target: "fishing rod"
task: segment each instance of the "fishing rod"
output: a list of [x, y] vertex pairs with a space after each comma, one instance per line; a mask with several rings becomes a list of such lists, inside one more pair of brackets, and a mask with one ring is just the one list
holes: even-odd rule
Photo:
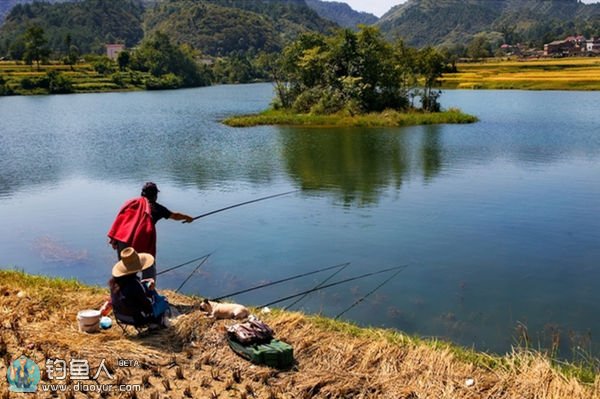
[[[268, 196], [236, 204], [232, 205], [219, 209], [208, 212], [195, 217], [191, 220], [196, 220], [207, 216], [227, 210], [245, 205], [261, 201], [278, 197], [291, 194], [301, 190], [294, 190], [278, 194]], [[185, 220], [184, 223], [188, 223]]]
[[396, 271], [396, 272], [381, 283], [374, 289], [356, 301], [350, 306], [346, 309], [337, 315], [334, 319], [337, 319], [348, 311], [350, 310], [359, 304], [368, 297], [379, 289], [384, 285], [390, 281], [395, 277], [401, 272], [405, 269], [403, 268]]
[[[321, 287], [330, 280], [346, 268], [349, 264], [349, 263], [344, 266], [340, 268], [333, 273], [324, 280], [314, 287], [314, 289], [317, 289]], [[307, 293], [302, 296], [290, 304], [283, 308], [283, 310], [286, 310], [291, 308], [295, 305], [300, 302], [310, 294], [311, 293]]]
[[210, 254], [203, 258], [202, 260], [190, 274], [181, 284], [175, 291], [177, 293], [193, 275], [207, 260], [211, 254]]
[[404, 269], [409, 265], [402, 265], [373, 272], [349, 278], [332, 283], [315, 288], [295, 294], [284, 297], [260, 306], [260, 308], [266, 307], [300, 296], [334, 286], [348, 282], [360, 279], [398, 269]]
[[293, 280], [296, 279], [314, 274], [336, 268], [345, 267], [351, 263], [349, 262], [344, 263], [332, 266], [309, 272], [286, 278], [272, 282], [263, 284], [256, 286], [225, 295], [224, 295], [211, 299], [213, 301], [218, 301], [222, 299], [234, 296], [240, 294], [245, 293], [266, 287]]
[[210, 256], [213, 253], [209, 253], [209, 254], [196, 258], [181, 264], [167, 269], [161, 271], [156, 274], [157, 276], [171, 271], [180, 268], [189, 264]]

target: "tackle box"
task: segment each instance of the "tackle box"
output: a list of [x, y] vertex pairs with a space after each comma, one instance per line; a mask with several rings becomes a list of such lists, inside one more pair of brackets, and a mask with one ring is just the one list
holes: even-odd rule
[[274, 339], [267, 343], [259, 344], [243, 345], [228, 336], [227, 339], [229, 345], [234, 352], [255, 364], [266, 365], [275, 368], [283, 369], [291, 367], [294, 363], [293, 350], [292, 346], [280, 340]]

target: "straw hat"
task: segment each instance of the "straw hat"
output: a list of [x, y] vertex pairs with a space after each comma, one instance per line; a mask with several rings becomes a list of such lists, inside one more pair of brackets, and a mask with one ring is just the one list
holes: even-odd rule
[[112, 270], [112, 275], [115, 277], [119, 277], [131, 274], [133, 274], [151, 267], [154, 263], [154, 258], [151, 254], [145, 253], [138, 253], [131, 247], [127, 247], [121, 251], [121, 260], [115, 264]]

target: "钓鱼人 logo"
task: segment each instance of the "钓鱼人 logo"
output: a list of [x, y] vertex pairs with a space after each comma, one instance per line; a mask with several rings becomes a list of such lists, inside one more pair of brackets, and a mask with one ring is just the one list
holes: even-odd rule
[[40, 370], [37, 364], [32, 360], [23, 355], [22, 355], [11, 363], [7, 372], [7, 379], [9, 386], [9, 390], [12, 392], [29, 393], [36, 392], [39, 383], [41, 378], [40, 375]]

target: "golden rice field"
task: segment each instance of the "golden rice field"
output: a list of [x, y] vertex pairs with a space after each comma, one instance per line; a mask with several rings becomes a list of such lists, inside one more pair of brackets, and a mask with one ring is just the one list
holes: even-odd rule
[[522, 61], [514, 60], [507, 61], [495, 60], [473, 63], [457, 63], [458, 72], [444, 75], [442, 79], [442, 87], [464, 89], [518, 89], [541, 90], [600, 90], [600, 57], [574, 58], [529, 60]]

